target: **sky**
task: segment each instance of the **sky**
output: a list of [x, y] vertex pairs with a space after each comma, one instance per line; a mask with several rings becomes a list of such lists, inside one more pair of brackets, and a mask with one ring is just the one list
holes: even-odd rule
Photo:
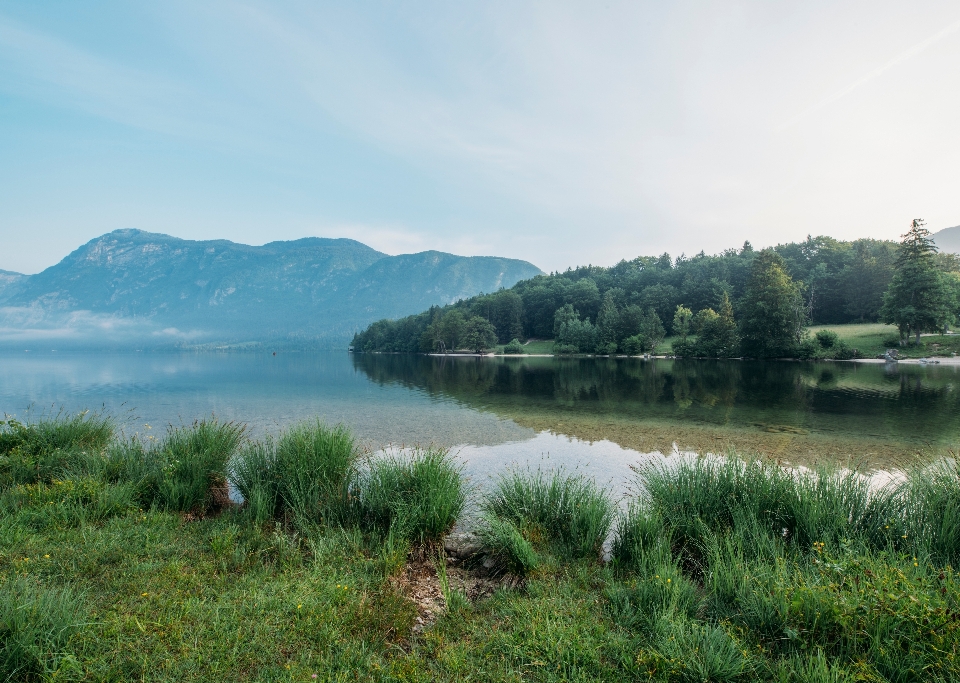
[[923, 217], [932, 231], [960, 224], [960, 5], [956, 2], [708, 2], [283, 2], [1, 2], [0, 7], [0, 269], [38, 273], [93, 237], [120, 228], [137, 228], [192, 239], [226, 239], [251, 244], [310, 236], [350, 237], [392, 255], [434, 249], [467, 255], [495, 255], [526, 259], [548, 272], [584, 264], [608, 265], [640, 255], [714, 253], [746, 241], [762, 247], [824, 233], [841, 239], [899, 237], [913, 218]]

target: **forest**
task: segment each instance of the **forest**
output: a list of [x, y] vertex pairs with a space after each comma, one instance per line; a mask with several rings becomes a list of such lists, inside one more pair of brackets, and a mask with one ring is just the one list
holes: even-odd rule
[[[534, 277], [492, 294], [483, 294], [397, 320], [380, 320], [356, 335], [351, 346], [358, 352], [428, 352], [461, 350], [482, 351], [503, 343], [506, 353], [520, 352], [526, 339], [554, 339], [554, 353], [624, 353], [633, 355], [652, 351], [667, 336], [672, 336], [676, 356], [726, 357], [811, 357], [838, 343], [828, 334], [808, 339], [807, 325], [882, 322], [897, 325], [901, 344], [918, 343], [920, 332], [942, 332], [955, 323], [960, 311], [960, 256], [938, 252], [919, 218], [899, 242], [866, 239], [843, 241], [821, 236], [757, 251], [749, 244], [714, 255], [640, 257], [608, 267], [586, 266]], [[837, 358], [854, 351], [837, 348]]]

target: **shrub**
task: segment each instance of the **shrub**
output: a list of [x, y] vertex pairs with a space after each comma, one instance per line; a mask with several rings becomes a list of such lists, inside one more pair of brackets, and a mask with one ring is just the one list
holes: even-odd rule
[[555, 343], [553, 347], [553, 353], [558, 355], [575, 354], [581, 352], [578, 346], [571, 344], [565, 344]]
[[802, 340], [798, 348], [798, 358], [805, 360], [811, 360], [825, 357], [823, 349], [816, 339], [808, 337]]
[[77, 616], [81, 608], [81, 600], [68, 589], [43, 588], [24, 578], [15, 578], [0, 586], [0, 676], [9, 681], [26, 681], [49, 677], [60, 669], [65, 660], [72, 657], [67, 648], [71, 637], [80, 627]]
[[508, 344], [504, 346], [503, 354], [511, 354], [516, 355], [525, 353], [524, 347], [517, 338], [513, 338]]
[[692, 357], [696, 356], [696, 345], [695, 340], [689, 338], [687, 339], [678, 339], [673, 341], [671, 345], [674, 355], [682, 357]]
[[600, 354], [611, 355], [616, 354], [618, 346], [615, 342], [608, 342], [610, 343], [602, 344], [597, 346], [597, 353]]
[[646, 339], [641, 335], [633, 335], [624, 339], [621, 344], [624, 353], [628, 355], [642, 355], [645, 351], [646, 345]]
[[460, 469], [446, 449], [430, 448], [384, 455], [372, 461], [367, 471], [360, 477], [358, 489], [359, 507], [362, 521], [367, 527], [395, 537], [427, 544], [439, 541], [452, 527], [464, 509], [466, 494]]
[[822, 329], [815, 333], [815, 338], [820, 347], [826, 349], [831, 349], [840, 342], [839, 334], [831, 330]]
[[100, 414], [85, 411], [71, 416], [60, 414], [55, 417], [28, 424], [12, 419], [0, 422], [0, 487], [18, 484], [29, 484], [39, 482], [47, 482], [62, 475], [64, 470], [86, 458], [89, 452], [99, 453], [113, 440], [114, 426], [112, 420]]
[[541, 541], [567, 556], [580, 557], [598, 556], [611, 525], [614, 507], [606, 494], [590, 479], [580, 476], [572, 476], [559, 471], [547, 474], [539, 470], [535, 472], [515, 472], [502, 476], [493, 490], [486, 496], [481, 507], [488, 516], [512, 522], [528, 540], [536, 544]]

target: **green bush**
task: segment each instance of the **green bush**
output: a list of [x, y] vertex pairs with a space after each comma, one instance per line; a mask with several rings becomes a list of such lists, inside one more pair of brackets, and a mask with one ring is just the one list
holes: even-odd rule
[[506, 345], [505, 345], [503, 350], [504, 354], [509, 354], [516, 355], [525, 353], [524, 347], [518, 339], [514, 338]]
[[840, 341], [839, 335], [835, 332], [831, 330], [822, 329], [815, 333], [815, 338], [820, 347], [824, 349], [830, 349], [837, 345]]
[[559, 355], [576, 354], [580, 352], [580, 350], [578, 346], [571, 344], [565, 344], [555, 343], [553, 347], [553, 353]]
[[816, 339], [807, 337], [802, 340], [798, 348], [798, 357], [802, 360], [810, 360], [824, 358], [825, 354], [823, 348]]
[[438, 542], [452, 527], [463, 510], [466, 498], [466, 492], [460, 469], [446, 449], [429, 448], [384, 455], [371, 461], [368, 470], [361, 475], [357, 491], [361, 520], [367, 528], [392, 536], [423, 544]]
[[100, 414], [85, 412], [74, 415], [60, 414], [53, 418], [43, 419], [33, 423], [23, 423], [13, 419], [0, 421], [0, 488], [17, 484], [30, 484], [38, 482], [48, 482], [63, 475], [68, 468], [78, 465], [92, 454], [100, 454], [114, 438], [114, 426], [111, 419]]
[[618, 345], [614, 342], [609, 342], [609, 343], [598, 345], [596, 352], [599, 354], [612, 355], [617, 353]]
[[644, 354], [647, 345], [645, 337], [639, 334], [624, 338], [621, 344], [625, 354], [634, 356]]
[[65, 663], [75, 660], [67, 648], [71, 637], [81, 626], [78, 617], [81, 607], [81, 600], [69, 589], [44, 588], [25, 578], [15, 578], [0, 586], [0, 674], [6, 681], [25, 681], [47, 679], [62, 669]]
[[535, 472], [512, 472], [501, 477], [494, 488], [484, 499], [482, 507], [487, 516], [512, 522], [535, 547], [539, 544], [550, 547], [562, 556], [577, 557], [599, 557], [601, 547], [610, 529], [613, 517], [613, 506], [606, 494], [590, 479], [582, 476], [572, 476], [560, 471], [547, 474], [539, 470]]

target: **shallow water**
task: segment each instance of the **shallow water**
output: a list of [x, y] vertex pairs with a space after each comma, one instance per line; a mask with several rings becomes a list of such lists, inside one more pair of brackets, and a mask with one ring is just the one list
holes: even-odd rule
[[729, 361], [643, 361], [638, 359], [454, 358], [329, 352], [312, 354], [115, 354], [111, 355], [9, 354], [0, 356], [0, 411], [23, 418], [62, 410], [101, 409], [117, 417], [126, 433], [161, 431], [164, 427], [211, 415], [246, 423], [253, 435], [277, 431], [284, 425], [312, 418], [349, 425], [370, 450], [389, 444], [438, 444], [456, 449], [477, 481], [513, 463], [583, 468], [601, 480], [624, 481], [630, 464], [650, 458], [644, 454], [682, 450], [721, 452], [731, 448], [802, 462], [812, 459], [852, 460], [885, 468], [915, 453], [934, 454], [954, 449], [960, 440], [960, 373], [956, 367]]

